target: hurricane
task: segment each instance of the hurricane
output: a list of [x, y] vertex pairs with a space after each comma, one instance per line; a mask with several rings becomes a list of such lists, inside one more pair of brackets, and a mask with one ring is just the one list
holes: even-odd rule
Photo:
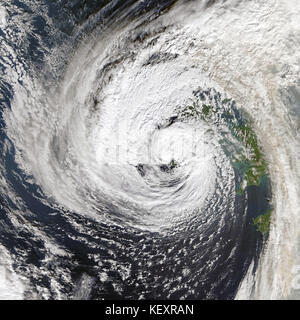
[[300, 135], [300, 3], [296, 0], [94, 0], [90, 1], [72, 0], [1, 0], [0, 8], [0, 299], [59, 299], [63, 300], [160, 299], [186, 300], [299, 299], [300, 241]]

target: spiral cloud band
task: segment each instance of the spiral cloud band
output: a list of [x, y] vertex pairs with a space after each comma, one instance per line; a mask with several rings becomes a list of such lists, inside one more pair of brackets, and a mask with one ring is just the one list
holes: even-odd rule
[[276, 299], [299, 298], [295, 277], [299, 259], [299, 210], [300, 206], [299, 173], [300, 60], [299, 3], [295, 0], [243, 1], [229, 0], [225, 1], [94, 1], [90, 2], [44, 1], [23, 1], [21, 5], [10, 1], [0, 6], [1, 68], [1, 127], [0, 194], [1, 226], [0, 245], [1, 277], [5, 290], [0, 290], [0, 298], [43, 299]]

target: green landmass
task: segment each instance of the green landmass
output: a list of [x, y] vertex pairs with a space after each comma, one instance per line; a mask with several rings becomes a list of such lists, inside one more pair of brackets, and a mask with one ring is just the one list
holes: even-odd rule
[[169, 165], [169, 168], [172, 169], [176, 168], [178, 165], [178, 163], [173, 159], [172, 159]]
[[[260, 147], [258, 141], [257, 137], [252, 127], [252, 123], [249, 116], [245, 112], [241, 113], [236, 107], [235, 101], [227, 98], [222, 100], [220, 96], [215, 95], [212, 103], [208, 104], [198, 101], [194, 102], [190, 105], [180, 110], [180, 113], [183, 119], [201, 117], [199, 118], [207, 122], [212, 121], [217, 125], [225, 122], [232, 134], [244, 147], [247, 152], [241, 152], [237, 155], [231, 156], [231, 160], [234, 167], [240, 169], [242, 180], [237, 189], [238, 194], [242, 194], [247, 186], [259, 186], [263, 176], [267, 175], [267, 165]], [[220, 104], [223, 108], [219, 108]], [[202, 101], [205, 100], [202, 96]]]
[[245, 146], [250, 153], [249, 157], [242, 156], [240, 161], [244, 162], [243, 163], [244, 171], [244, 177], [247, 183], [247, 186], [256, 185], [254, 186], [259, 186], [263, 176], [267, 175], [267, 165], [260, 148], [258, 142], [257, 138], [252, 128], [247, 124], [236, 124], [233, 129], [235, 135]]
[[211, 106], [203, 104], [202, 107], [202, 112], [204, 116], [208, 116], [210, 112], [211, 108]]
[[270, 209], [264, 214], [259, 216], [253, 220], [253, 222], [259, 232], [261, 232], [263, 235], [269, 232], [270, 225], [270, 221], [272, 209]]

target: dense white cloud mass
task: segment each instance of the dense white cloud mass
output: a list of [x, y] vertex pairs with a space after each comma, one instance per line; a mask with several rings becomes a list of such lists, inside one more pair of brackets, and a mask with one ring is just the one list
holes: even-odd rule
[[[14, 92], [10, 107], [4, 111], [5, 131], [9, 139], [5, 144], [7, 152], [14, 146], [16, 163], [26, 174], [27, 184], [35, 183], [45, 195], [39, 199], [44, 204], [50, 201], [53, 211], [61, 210], [63, 216], [74, 215], [114, 228], [133, 228], [142, 233], [158, 233], [162, 238], [190, 233], [182, 249], [183, 255], [195, 256], [188, 269], [182, 267], [181, 273], [188, 277], [186, 298], [196, 293], [201, 281], [195, 266], [216, 268], [226, 251], [226, 261], [242, 250], [238, 244], [226, 249], [227, 244], [234, 240], [235, 229], [245, 224], [248, 205], [237, 216], [236, 173], [224, 144], [232, 146], [231, 153], [243, 150], [243, 144], [229, 137], [231, 131], [224, 119], [205, 121], [193, 116], [182, 117], [183, 110], [191, 110], [196, 100], [195, 91], [214, 88], [212, 100], [204, 100], [214, 106], [216, 94], [236, 102], [237, 110], [245, 110], [251, 117], [253, 127], [267, 162], [272, 189], [272, 211], [269, 237], [258, 261], [251, 255], [236, 294], [236, 299], [271, 299], [300, 298], [295, 286], [295, 266], [299, 265], [300, 183], [299, 141], [300, 89], [300, 6], [299, 1], [270, 0], [266, 1], [230, 1], [217, 1], [208, 7], [206, 1], [178, 1], [170, 10], [153, 20], [140, 25], [140, 18], [106, 32], [96, 29], [73, 50], [56, 85], [34, 72], [30, 73], [8, 43], [2, 47], [6, 61], [5, 79], [9, 79]], [[34, 224], [26, 226], [30, 232], [37, 229], [36, 237], [42, 239], [47, 249], [42, 261], [49, 261], [54, 257], [73, 256], [73, 252], [47, 232]], [[4, 175], [0, 174], [2, 194], [6, 195], [7, 206], [13, 198], [16, 208], [10, 210], [16, 214], [14, 225], [19, 225], [22, 215], [32, 214], [26, 201]], [[0, 292], [0, 296], [22, 298], [24, 289], [13, 270], [7, 283]], [[60, 59], [64, 59], [67, 51], [56, 49], [45, 54], [45, 68], [58, 72]], [[62, 298], [68, 297], [53, 277], [49, 292], [39, 284], [35, 294], [39, 296]], [[130, 265], [119, 267], [116, 251], [112, 250], [110, 262], [125, 280], [133, 271]], [[0, 26], [9, 38], [9, 22], [6, 12], [0, 8]], [[101, 283], [107, 281], [109, 272], [100, 263], [101, 255], [93, 254], [98, 264]], [[211, 238], [214, 242], [210, 259], [204, 251], [196, 254], [197, 240], [205, 249]], [[85, 227], [71, 219], [70, 225], [82, 233]], [[163, 253], [162, 264], [170, 260], [169, 252]], [[205, 297], [210, 299], [213, 289], [205, 288]], [[184, 284], [179, 284], [174, 290], [183, 290]], [[6, 162], [0, 162], [1, 169], [5, 171]], [[122, 292], [118, 285], [114, 285], [115, 292]], [[82, 291], [77, 284], [74, 295]], [[168, 280], [162, 281], [169, 291]], [[220, 284], [223, 276], [218, 270]], [[80, 30], [88, 27], [85, 21]], [[88, 278], [91, 287], [95, 281]], [[102, 235], [86, 231], [90, 235]], [[79, 239], [80, 235], [69, 237]], [[89, 19], [99, 19], [97, 15]]]

